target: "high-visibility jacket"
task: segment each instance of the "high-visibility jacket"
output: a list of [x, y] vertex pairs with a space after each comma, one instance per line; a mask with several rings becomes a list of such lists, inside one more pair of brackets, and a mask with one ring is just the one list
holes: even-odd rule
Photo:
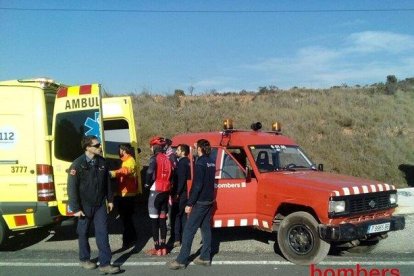
[[131, 155], [125, 154], [121, 159], [122, 163], [121, 168], [117, 170], [111, 171], [111, 176], [116, 178], [118, 182], [117, 196], [118, 195], [123, 197], [128, 196], [136, 196], [138, 187], [137, 184], [137, 179], [136, 166], [135, 159]]

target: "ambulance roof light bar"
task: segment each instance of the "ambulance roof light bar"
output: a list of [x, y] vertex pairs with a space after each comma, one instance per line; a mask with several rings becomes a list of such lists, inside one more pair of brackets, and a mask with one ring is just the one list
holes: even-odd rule
[[20, 82], [35, 82], [44, 83], [42, 82], [47, 83], [52, 83], [56, 82], [52, 79], [47, 77], [43, 77], [39, 78], [25, 79], [23, 79], [17, 80]]
[[39, 83], [42, 89], [47, 87], [54, 86], [58, 87], [60, 85], [56, 83], [55, 82], [53, 79], [45, 77], [41, 77], [43, 78], [38, 78], [28, 79], [18, 80], [18, 82], [27, 83], [31, 83], [29, 82]]

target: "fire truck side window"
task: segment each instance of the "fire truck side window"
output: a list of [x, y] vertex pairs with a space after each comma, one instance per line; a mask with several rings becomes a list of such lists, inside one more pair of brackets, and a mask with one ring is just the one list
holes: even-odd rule
[[231, 153], [231, 154], [234, 158], [242, 167], [242, 168], [246, 168], [246, 167], [248, 164], [247, 156], [243, 148], [227, 148], [227, 151]]
[[231, 155], [226, 152], [225, 154], [224, 152], [223, 164], [221, 173], [221, 177], [222, 179], [231, 178], [229, 179], [238, 178], [244, 178], [246, 177], [243, 170], [241, 168], [233, 158]]

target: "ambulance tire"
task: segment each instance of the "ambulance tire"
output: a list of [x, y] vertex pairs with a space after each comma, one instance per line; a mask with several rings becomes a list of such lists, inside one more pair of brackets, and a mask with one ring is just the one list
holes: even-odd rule
[[5, 241], [8, 237], [8, 229], [4, 221], [1, 217], [0, 215], [0, 248], [1, 248]]
[[316, 264], [322, 261], [327, 255], [330, 249], [330, 243], [320, 239], [318, 232], [318, 223], [312, 215], [306, 212], [301, 211], [290, 214], [281, 221], [277, 235], [277, 241], [281, 252], [286, 259], [293, 263], [300, 265], [305, 265]]

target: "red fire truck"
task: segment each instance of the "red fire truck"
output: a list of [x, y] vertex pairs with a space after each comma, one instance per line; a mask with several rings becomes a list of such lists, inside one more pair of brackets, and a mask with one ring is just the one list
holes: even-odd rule
[[[200, 139], [207, 139], [212, 145], [211, 157], [216, 161], [216, 202], [212, 222], [213, 227], [254, 227], [264, 231], [277, 233], [277, 243], [284, 257], [294, 263], [304, 265], [320, 262], [326, 257], [331, 247], [353, 250], [368, 251], [377, 245], [381, 239], [387, 238], [387, 232], [405, 229], [405, 217], [392, 215], [397, 205], [397, 192], [394, 186], [376, 181], [325, 172], [322, 164], [316, 165], [293, 140], [281, 133], [280, 123], [274, 123], [271, 131], [261, 131], [261, 122], [253, 123], [250, 130], [235, 130], [231, 120], [226, 119], [223, 130], [214, 132], [184, 134], [173, 137], [173, 146], [184, 143], [192, 147]], [[191, 179], [187, 185], [191, 187]], [[190, 159], [195, 158], [190, 153]]]

